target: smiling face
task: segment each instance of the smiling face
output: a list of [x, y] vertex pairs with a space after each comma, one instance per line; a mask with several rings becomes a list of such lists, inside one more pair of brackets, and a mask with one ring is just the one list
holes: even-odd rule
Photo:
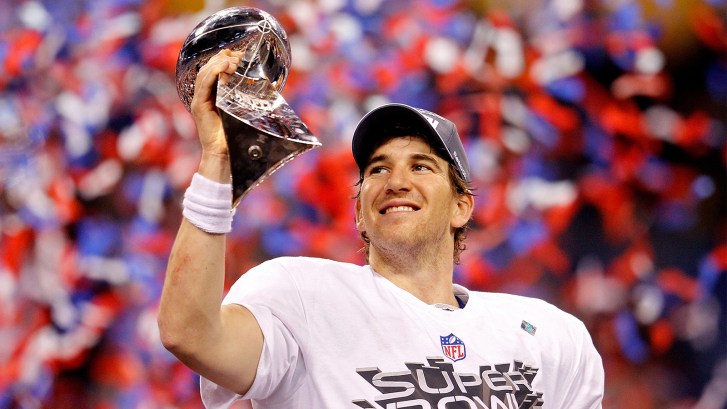
[[472, 212], [472, 196], [456, 193], [449, 176], [449, 163], [437, 154], [422, 137], [407, 136], [393, 138], [385, 142], [374, 151], [363, 173], [360, 193], [356, 202], [356, 223], [359, 231], [364, 232], [371, 243], [370, 252], [398, 252], [422, 249], [452, 253], [454, 244], [454, 229], [464, 226]]

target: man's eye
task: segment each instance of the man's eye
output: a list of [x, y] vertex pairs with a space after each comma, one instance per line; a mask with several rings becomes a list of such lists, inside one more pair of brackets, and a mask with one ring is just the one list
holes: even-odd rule
[[417, 164], [414, 166], [414, 170], [417, 171], [428, 171], [432, 169], [429, 166], [421, 164]]
[[385, 171], [385, 168], [382, 166], [374, 166], [369, 170], [369, 174], [377, 174], [381, 173]]

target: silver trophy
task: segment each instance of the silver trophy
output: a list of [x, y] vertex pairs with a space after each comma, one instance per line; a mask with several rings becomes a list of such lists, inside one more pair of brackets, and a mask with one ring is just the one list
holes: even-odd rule
[[184, 42], [177, 61], [176, 74], [178, 94], [188, 111], [193, 96], [195, 79], [199, 68], [222, 49], [229, 49], [243, 53], [238, 69], [226, 84], [217, 84], [216, 104], [224, 127], [230, 157], [233, 191], [233, 208], [253, 188], [286, 163], [301, 154], [321, 144], [296, 114], [280, 93], [287, 79], [291, 61], [291, 50], [285, 31], [276, 19], [264, 11], [250, 7], [232, 7], [220, 11], [206, 18], [191, 32]]

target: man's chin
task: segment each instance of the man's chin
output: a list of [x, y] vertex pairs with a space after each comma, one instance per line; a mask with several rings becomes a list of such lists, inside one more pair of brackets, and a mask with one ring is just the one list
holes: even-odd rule
[[411, 230], [404, 230], [402, 229], [395, 232], [387, 232], [384, 237], [372, 238], [372, 244], [384, 251], [388, 252], [395, 251], [395, 252], [408, 251], [415, 249], [423, 243], [413, 234]]

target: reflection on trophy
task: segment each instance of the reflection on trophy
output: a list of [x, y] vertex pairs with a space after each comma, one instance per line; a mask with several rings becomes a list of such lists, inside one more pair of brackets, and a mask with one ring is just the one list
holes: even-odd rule
[[244, 53], [236, 72], [224, 86], [218, 82], [216, 104], [223, 124], [230, 155], [233, 191], [233, 208], [253, 188], [286, 163], [302, 153], [321, 145], [284, 99], [280, 93], [287, 79], [291, 60], [291, 53], [287, 35], [278, 21], [264, 11], [249, 7], [232, 7], [213, 14], [200, 23], [190, 34], [184, 42], [177, 61], [176, 76], [179, 96], [189, 112], [197, 72], [213, 55], [226, 48]]

